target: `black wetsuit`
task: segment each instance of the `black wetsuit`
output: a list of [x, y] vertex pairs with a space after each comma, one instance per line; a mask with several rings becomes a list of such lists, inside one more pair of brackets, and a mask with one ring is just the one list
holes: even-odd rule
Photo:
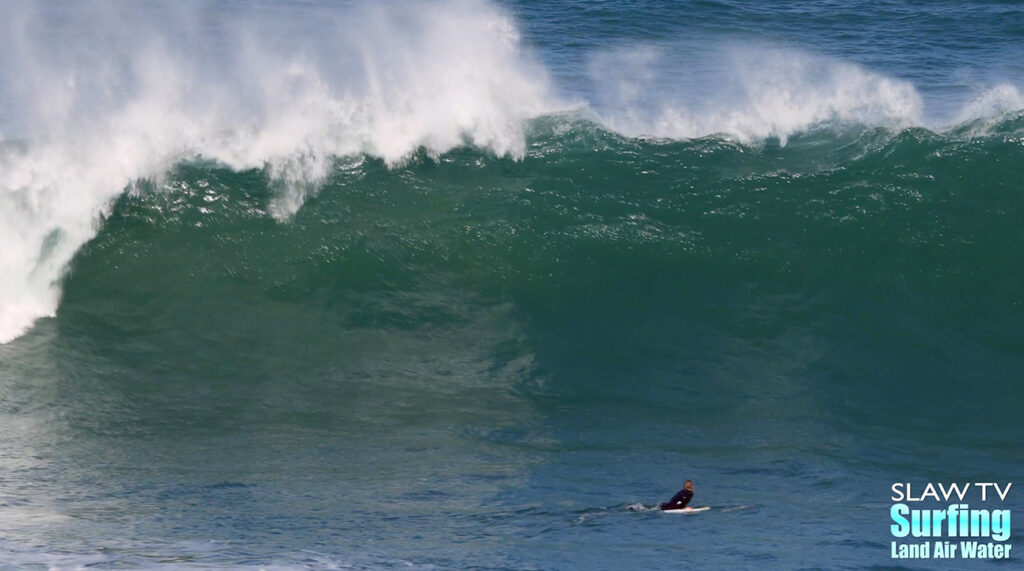
[[660, 505], [661, 510], [681, 509], [686, 507], [693, 497], [693, 492], [687, 489], [683, 489], [676, 493], [669, 502]]

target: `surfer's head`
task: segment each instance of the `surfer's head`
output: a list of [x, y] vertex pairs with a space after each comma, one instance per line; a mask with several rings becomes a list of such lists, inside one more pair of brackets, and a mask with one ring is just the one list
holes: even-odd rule
[[685, 490], [693, 491], [693, 484], [692, 480], [686, 480], [683, 485], [683, 486]]

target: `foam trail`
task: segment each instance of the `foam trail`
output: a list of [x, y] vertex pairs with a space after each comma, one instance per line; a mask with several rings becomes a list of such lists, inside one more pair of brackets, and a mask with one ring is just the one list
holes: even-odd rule
[[545, 73], [521, 44], [514, 20], [500, 8], [480, 0], [447, 0], [435, 2], [308, 7], [303, 11], [273, 4], [236, 14], [215, 3], [125, 5], [117, 2], [93, 1], [66, 6], [13, 2], [0, 29], [0, 89], [6, 110], [0, 132], [20, 142], [0, 147], [0, 305], [0, 343], [24, 333], [38, 317], [55, 314], [60, 295], [59, 279], [76, 251], [96, 234], [98, 222], [117, 196], [139, 178], [157, 178], [175, 163], [197, 157], [216, 160], [236, 170], [263, 169], [279, 191], [269, 209], [280, 219], [292, 215], [328, 174], [332, 157], [368, 153], [396, 165], [420, 147], [435, 155], [467, 143], [504, 155], [520, 157], [525, 153], [525, 120], [554, 109]]

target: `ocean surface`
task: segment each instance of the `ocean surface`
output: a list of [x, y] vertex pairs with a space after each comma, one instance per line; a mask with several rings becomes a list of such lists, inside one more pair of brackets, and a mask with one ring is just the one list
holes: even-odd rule
[[[1024, 482], [1024, 4], [1010, 1], [520, 1], [336, 2], [324, 0], [73, 2], [4, 0], [0, 38], [0, 568], [530, 569], [1013, 568], [1022, 555], [999, 561], [898, 561], [890, 556], [892, 482]], [[656, 511], [688, 479], [694, 480], [699, 516], [673, 516]], [[1023, 518], [1024, 492], [1013, 489], [1003, 506]], [[1024, 520], [1013, 519], [1011, 543], [1024, 534]]]

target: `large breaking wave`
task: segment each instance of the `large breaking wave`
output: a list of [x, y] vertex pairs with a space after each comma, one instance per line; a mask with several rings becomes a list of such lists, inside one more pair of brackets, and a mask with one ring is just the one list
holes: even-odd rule
[[[716, 135], [755, 147], [772, 138], [785, 145], [793, 135], [815, 129], [940, 127], [912, 83], [789, 47], [737, 43], [702, 54], [680, 54], [669, 46], [635, 45], [591, 55], [590, 87], [555, 85], [537, 53], [520, 36], [520, 26], [509, 11], [483, 0], [440, 0], [436, 2], [292, 6], [270, 3], [251, 11], [214, 10], [205, 3], [137, 5], [92, 1], [59, 8], [28, 2], [13, 2], [0, 29], [0, 98], [0, 244], [0, 343], [18, 337], [39, 317], [55, 314], [61, 294], [60, 280], [76, 251], [94, 236], [116, 198], [143, 180], [159, 182], [173, 166], [202, 157], [236, 171], [259, 170], [275, 191], [265, 212], [283, 221], [293, 216], [330, 176], [339, 156], [372, 156], [394, 167], [420, 152], [433, 157], [469, 145], [491, 155], [519, 159], [527, 155], [529, 132], [538, 118], [551, 117], [566, 130], [581, 118], [626, 136], [686, 139]], [[956, 136], [974, 136], [992, 126], [982, 119], [1024, 107], [1019, 90], [1007, 83], [985, 90], [945, 123], [968, 123], [954, 130]]]

